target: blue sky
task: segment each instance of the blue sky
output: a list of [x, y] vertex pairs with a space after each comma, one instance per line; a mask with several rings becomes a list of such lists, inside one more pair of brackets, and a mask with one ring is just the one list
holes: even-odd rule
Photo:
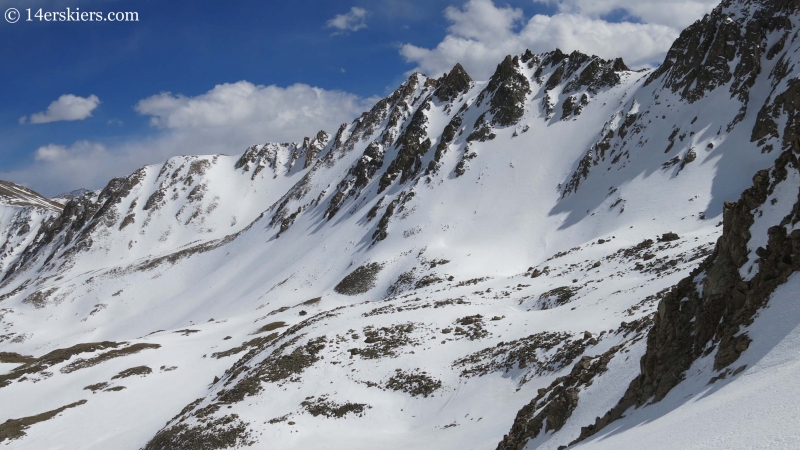
[[[334, 131], [340, 122], [349, 120], [400, 84], [411, 70], [420, 69], [434, 76], [461, 61], [476, 78], [486, 78], [503, 54], [529, 47], [542, 51], [579, 45], [603, 57], [630, 56], [639, 66], [658, 61], [687, 18], [647, 20], [649, 12], [631, 0], [603, 0], [604, 8], [583, 0], [464, 0], [284, 1], [42, 0], [0, 0], [0, 9], [17, 8], [24, 17], [14, 25], [0, 21], [3, 100], [0, 115], [0, 178], [26, 184], [48, 196], [79, 187], [100, 188], [113, 176], [123, 176], [140, 165], [160, 162], [171, 155], [214, 152], [239, 153], [247, 143], [301, 139], [315, 130], [303, 128], [302, 123]], [[137, 11], [138, 23], [26, 22], [27, 10], [64, 11], [68, 8], [100, 12]], [[633, 27], [652, 42], [638, 50], [611, 35], [606, 40], [581, 36], [583, 28], [610, 25]], [[310, 120], [297, 111], [291, 126], [277, 120], [273, 110], [294, 110], [293, 98], [304, 98], [318, 110]], [[542, 20], [555, 27], [557, 19], [576, 28], [573, 33], [559, 21], [558, 32], [548, 32]], [[453, 50], [452, 42], [466, 43], [470, 50], [465, 55]], [[679, 0], [709, 10], [710, 0]], [[47, 107], [67, 94], [75, 97], [63, 98], [48, 115]], [[240, 117], [242, 121], [228, 123], [218, 117]], [[619, 34], [626, 35], [632, 30], [619, 28]]]

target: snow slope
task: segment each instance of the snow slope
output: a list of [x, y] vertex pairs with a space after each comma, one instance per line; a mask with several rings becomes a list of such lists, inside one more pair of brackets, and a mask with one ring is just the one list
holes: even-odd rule
[[[414, 73], [402, 86], [352, 123], [297, 143], [254, 145], [241, 155], [184, 156], [143, 168], [97, 192], [84, 192], [67, 202], [61, 215], [26, 216], [0, 209], [4, 252], [0, 303], [0, 440], [16, 448], [399, 448], [557, 448], [561, 446], [640, 448], [643, 441], [665, 446], [663, 437], [681, 430], [685, 447], [745, 448], [770, 431], [776, 448], [794, 443], [791, 373], [796, 361], [788, 351], [798, 318], [787, 300], [795, 290], [794, 257], [777, 256], [776, 224], [793, 240], [798, 173], [794, 142], [798, 11], [794, 2], [728, 0], [681, 36], [660, 69], [634, 72], [622, 63], [576, 53], [508, 56], [489, 81], [474, 81], [458, 66], [439, 80]], [[692, 283], [687, 305], [718, 291], [737, 330], [700, 330], [711, 350], [700, 357], [658, 364], [686, 374], [683, 382], [665, 383], [630, 410], [624, 400], [651, 374], [640, 362], [657, 358], [661, 334], [679, 315], [687, 283]], [[749, 321], [737, 314], [738, 297], [719, 286], [758, 287], [776, 263], [783, 271], [763, 303], [745, 301]], [[717, 276], [730, 246], [736, 279]], [[588, 427], [606, 413], [624, 407], [625, 417]], [[731, 423], [743, 424], [740, 438], [718, 436]], [[687, 329], [707, 324], [700, 316], [680, 318]], [[779, 380], [789, 390], [784, 399], [767, 387]]]

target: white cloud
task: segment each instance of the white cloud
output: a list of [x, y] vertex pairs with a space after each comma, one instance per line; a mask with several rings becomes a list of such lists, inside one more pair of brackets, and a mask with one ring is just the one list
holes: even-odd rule
[[103, 187], [112, 177], [125, 176], [143, 165], [160, 163], [172, 156], [190, 154], [238, 154], [254, 143], [299, 141], [323, 129], [333, 134], [341, 123], [351, 121], [375, 102], [374, 98], [367, 99], [345, 92], [328, 90], [297, 84], [285, 88], [255, 85], [246, 81], [219, 85], [205, 93], [194, 97], [163, 93], [141, 100], [135, 107], [138, 112], [149, 117], [157, 132], [152, 136], [111, 143], [80, 141], [70, 146], [48, 145], [37, 149], [30, 165], [16, 170], [0, 172], [0, 178], [23, 184], [45, 195], [55, 195], [82, 187], [93, 189]]
[[49, 161], [53, 162], [62, 159], [67, 156], [69, 151], [66, 147], [60, 145], [52, 144], [48, 144], [50, 145], [43, 146], [36, 150], [34, 156], [36, 161]]
[[258, 86], [246, 81], [218, 85], [206, 93], [193, 97], [163, 93], [141, 100], [135, 107], [137, 112], [151, 117], [151, 125], [178, 133], [186, 131], [207, 133], [212, 135], [225, 134], [235, 134], [259, 142], [265, 139], [272, 141], [294, 141], [324, 128], [331, 130], [344, 121], [348, 121], [368, 106], [359, 96], [339, 91], [331, 91], [302, 84], [297, 84], [284, 88], [273, 86]]
[[445, 16], [451, 23], [449, 30], [450, 34], [487, 43], [500, 43], [513, 36], [513, 29], [523, 18], [522, 10], [509, 7], [498, 8], [489, 0], [482, 1], [471, 0], [464, 5], [464, 9], [449, 6], [445, 11]]
[[36, 150], [34, 156], [36, 161], [63, 164], [85, 159], [88, 160], [106, 157], [107, 152], [106, 147], [98, 143], [87, 141], [78, 141], [69, 147], [53, 144], [43, 146]]
[[470, 0], [461, 8], [448, 7], [445, 11], [445, 16], [451, 23], [447, 35], [436, 47], [431, 49], [405, 44], [400, 49], [400, 54], [409, 62], [416, 64], [415, 69], [434, 77], [450, 70], [457, 63], [461, 63], [470, 75], [477, 79], [488, 79], [499, 62], [508, 54], [519, 54], [529, 48], [535, 53], [547, 52], [559, 48], [566, 52], [577, 50], [609, 59], [622, 57], [630, 67], [644, 67], [661, 60], [679, 33], [677, 29], [660, 24], [622, 22], [614, 23], [584, 15], [563, 12], [552, 16], [537, 15], [525, 22], [522, 11], [511, 7], [498, 7], [490, 0]]
[[112, 177], [123, 175], [130, 170], [132, 160], [127, 160], [121, 155], [113, 155], [102, 144], [85, 141], [79, 141], [68, 147], [52, 144], [40, 147], [34, 153], [34, 163], [16, 170], [0, 172], [0, 179], [10, 180], [31, 188], [47, 196], [52, 196], [84, 186], [94, 188], [103, 187]]
[[347, 31], [357, 31], [367, 27], [366, 22], [367, 11], [363, 8], [357, 7], [352, 7], [348, 13], [342, 14], [338, 14], [327, 22], [326, 27], [329, 28], [333, 28], [339, 30], [339, 33]]
[[99, 99], [96, 95], [92, 95], [87, 98], [80, 97], [70, 94], [65, 94], [60, 97], [49, 105], [46, 111], [32, 114], [29, 119], [24, 116], [20, 118], [21, 125], [28, 121], [32, 124], [39, 124], [60, 121], [69, 121], [82, 120], [92, 116], [92, 112], [97, 108], [100, 103]]
[[718, 4], [720, 0], [534, 0], [535, 2], [558, 6], [559, 12], [565, 13], [586, 15], [592, 18], [599, 18], [607, 14], [618, 11], [623, 11], [647, 23], [667, 25], [677, 29], [682, 29], [701, 18]]

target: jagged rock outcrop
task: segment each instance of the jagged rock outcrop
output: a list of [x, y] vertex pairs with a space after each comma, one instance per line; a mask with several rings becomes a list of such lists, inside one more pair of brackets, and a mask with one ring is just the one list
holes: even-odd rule
[[328, 144], [330, 137], [325, 131], [320, 131], [314, 138], [306, 137], [302, 143], [269, 143], [262, 145], [257, 145], [249, 147], [236, 163], [234, 169], [241, 169], [245, 174], [252, 171], [251, 179], [255, 179], [264, 168], [272, 168], [273, 176], [278, 177], [281, 165], [285, 173], [291, 171], [297, 166], [297, 161], [302, 161], [302, 169], [308, 169], [316, 160], [318, 155]]
[[[418, 170], [413, 164], [424, 151], [419, 148], [421, 143], [414, 144], [413, 137], [424, 134], [426, 120], [420, 106], [430, 107], [430, 95], [439, 85], [439, 81], [430, 79], [418, 73], [414, 73], [396, 90], [389, 96], [379, 101], [370, 111], [363, 114], [350, 125], [344, 124], [340, 128], [323, 158], [324, 167], [330, 167], [353, 150], [357, 144], [372, 137], [373, 141], [358, 160], [352, 164], [345, 177], [340, 180], [324, 214], [327, 219], [333, 218], [346, 201], [361, 194], [376, 173], [383, 165], [383, 159], [386, 149], [394, 145], [402, 149], [390, 165], [393, 169], [391, 175], [387, 169], [381, 179], [381, 191], [400, 175], [404, 174], [403, 182]], [[288, 229], [297, 217], [309, 204], [301, 200], [310, 193], [310, 185], [316, 173], [313, 168], [273, 207], [274, 214], [269, 224], [273, 227], [280, 226], [279, 234]], [[404, 126], [407, 119], [413, 113], [416, 118], [415, 126]]]
[[594, 378], [606, 372], [610, 361], [621, 348], [616, 345], [604, 353], [595, 357], [585, 356], [575, 363], [569, 374], [556, 379], [548, 387], [539, 390], [537, 397], [519, 411], [509, 432], [497, 446], [497, 450], [517, 450], [523, 448], [527, 442], [543, 433], [551, 433], [559, 431], [567, 422], [578, 405], [581, 388], [591, 385]]
[[460, 64], [456, 64], [449, 73], [439, 80], [439, 85], [434, 94], [437, 99], [442, 102], [452, 102], [458, 96], [467, 92], [471, 86], [472, 79]]
[[332, 197], [325, 215], [328, 219], [332, 219], [346, 199], [360, 194], [367, 186], [377, 171], [382, 167], [384, 159], [384, 150], [382, 145], [377, 142], [372, 142], [366, 148], [363, 155], [349, 171], [347, 176], [337, 187], [337, 193]]
[[[765, 151], [772, 151], [772, 144], [765, 145], [768, 138], [782, 138], [782, 146], [786, 148], [792, 146], [796, 148], [800, 147], [800, 80], [795, 78], [786, 80], [787, 89], [776, 96], [772, 102], [765, 103], [758, 114], [756, 124], [752, 133], [751, 140], [757, 142], [759, 146], [763, 146]], [[783, 116], [787, 117], [783, 130], [779, 130], [778, 119]], [[784, 74], [776, 74], [775, 81], [776, 86], [787, 76]]]
[[[427, 98], [415, 112], [405, 130], [396, 142], [395, 146], [399, 149], [397, 156], [389, 165], [379, 184], [378, 193], [382, 192], [397, 180], [402, 184], [418, 174], [422, 168], [422, 159], [428, 152], [432, 145], [431, 139], [428, 135], [426, 114], [433, 105], [432, 98]], [[459, 96], [467, 92], [472, 85], [472, 80], [460, 64], [456, 64], [448, 74], [437, 81], [437, 86], [432, 96], [442, 102], [452, 103]], [[460, 123], [459, 113], [451, 121], [450, 128], [445, 130], [445, 134], [437, 148], [437, 152], [441, 152], [452, 139], [448, 133], [454, 133], [454, 123]]]
[[15, 263], [5, 273], [3, 281], [8, 280], [18, 269], [47, 251], [47, 255], [44, 264], [52, 263], [57, 256], [64, 261], [69, 261], [70, 257], [76, 253], [91, 248], [93, 243], [90, 235], [98, 226], [112, 227], [120, 217], [116, 207], [142, 179], [145, 170], [141, 169], [126, 178], [115, 178], [97, 195], [90, 191], [67, 202], [60, 216], [42, 226], [32, 244], [28, 246]]
[[[797, 81], [790, 76], [793, 70], [787, 48], [798, 39], [791, 19], [800, 8], [795, 0], [762, 0], [754, 1], [726, 0], [703, 18], [684, 30], [670, 49], [663, 64], [646, 76], [643, 86], [655, 89], [655, 97], [630, 102], [631, 111], [626, 114], [615, 113], [608, 121], [599, 139], [589, 151], [592, 156], [578, 162], [572, 175], [563, 185], [564, 197], [575, 192], [594, 166], [604, 165], [599, 174], [634, 157], [631, 149], [644, 146], [648, 141], [641, 136], [659, 119], [664, 120], [675, 106], [671, 96], [675, 95], [688, 107], [712, 95], [730, 100], [730, 120], [717, 130], [717, 135], [733, 132], [745, 118], [748, 111], [758, 110], [756, 122], [750, 138], [767, 154], [775, 148], [773, 140], [782, 135], [782, 148], [798, 139], [797, 126], [798, 121], [797, 110], [798, 98]], [[665, 154], [680, 150], [683, 156], [675, 156], [663, 166], [666, 170], [681, 163], [675, 172], [676, 176], [698, 156], [689, 140], [709, 122], [708, 118], [698, 116], [682, 127], [675, 127], [667, 139]], [[771, 91], [765, 100], [761, 93], [754, 97], [751, 90], [759, 79], [771, 83]], [[577, 102], [572, 97], [563, 103], [562, 120], [573, 116]], [[780, 134], [778, 118], [785, 115], [787, 119]], [[770, 73], [763, 73], [763, 68], [772, 66]], [[557, 60], [565, 56], [557, 54], [550, 58]], [[645, 102], [653, 103], [646, 108], [639, 109]], [[557, 75], [561, 72], [552, 74], [548, 86]], [[713, 149], [715, 144], [711, 143], [706, 148]]]
[[[491, 95], [490, 110], [492, 117], [491, 124], [504, 127], [516, 124], [524, 114], [524, 105], [528, 96], [531, 92], [530, 84], [527, 78], [519, 69], [519, 57], [508, 55], [497, 67], [496, 71], [490, 79], [485, 91], [486, 95]], [[479, 105], [481, 101], [479, 97], [478, 101]]]
[[[386, 99], [386, 105], [388, 108], [388, 120], [381, 135], [381, 143], [386, 146], [393, 145], [401, 132], [403, 123], [406, 119], [413, 114], [414, 110], [419, 104], [419, 95], [422, 90], [427, 90], [435, 88], [435, 80], [431, 80], [423, 75], [415, 73], [409, 77], [407, 81], [390, 96]], [[374, 133], [383, 120], [379, 121], [373, 120], [374, 127], [365, 127], [362, 138]], [[372, 111], [376, 111], [374, 107]]]
[[619, 85], [622, 80], [620, 74], [630, 71], [621, 58], [613, 60], [605, 60], [594, 55], [590, 56], [575, 50], [568, 55], [558, 49], [541, 55], [534, 55], [529, 52], [523, 55], [522, 61], [531, 69], [535, 68], [533, 79], [538, 84], [543, 86], [544, 93], [541, 103], [547, 121], [555, 115], [556, 108], [560, 99], [562, 112], [560, 120], [565, 120], [571, 117], [580, 115], [584, 107], [588, 105], [593, 97], [603, 90]]
[[[568, 55], [557, 49], [539, 56], [531, 54], [523, 55], [523, 62], [527, 62], [529, 68], [537, 67], [533, 76], [539, 84], [544, 84], [545, 91], [552, 91], [559, 85], [564, 84], [563, 94], [571, 94], [583, 90], [596, 94], [602, 89], [618, 85], [621, 80], [619, 73], [630, 71], [621, 58], [613, 60], [605, 60], [594, 55], [590, 56], [578, 51], [574, 51]], [[545, 83], [543, 76], [547, 70], [552, 70]]]
[[772, 169], [759, 171], [753, 178], [753, 186], [745, 191], [738, 202], [726, 202], [723, 217], [723, 233], [712, 255], [668, 293], [658, 306], [658, 313], [647, 339], [647, 350], [641, 361], [641, 373], [632, 382], [619, 404], [593, 424], [583, 428], [577, 443], [588, 438], [618, 419], [632, 406], [640, 407], [648, 402], [661, 400], [684, 379], [684, 374], [697, 359], [703, 356], [714, 355], [714, 370], [719, 371], [733, 364], [752, 342], [746, 331], [759, 310], [767, 305], [770, 295], [794, 273], [800, 270], [800, 229], [795, 228], [800, 219], [800, 192], [793, 198], [780, 198], [775, 201], [794, 202], [791, 212], [778, 223], [768, 229], [768, 244], [755, 250], [755, 265], [744, 275], [741, 271], [750, 258], [752, 250], [747, 247], [753, 237], [750, 231], [759, 212], [780, 183], [786, 182], [789, 171], [800, 172], [800, 147], [790, 144], [780, 156]]
[[303, 147], [305, 150], [305, 155], [303, 167], [305, 169], [310, 167], [316, 160], [321, 151], [326, 147], [330, 139], [330, 135], [324, 131], [319, 131], [313, 139], [306, 137], [303, 142]]
[[463, 124], [463, 120], [461, 112], [455, 114], [448, 124], [445, 127], [437, 145], [433, 160], [430, 161], [427, 169], [428, 173], [435, 172], [438, 168], [440, 162], [448, 148], [453, 142], [456, 136]]
[[409, 124], [398, 140], [395, 146], [399, 148], [398, 155], [391, 163], [379, 183], [378, 193], [382, 192], [392, 184], [398, 177], [401, 184], [407, 181], [419, 172], [422, 167], [422, 158], [432, 146], [431, 140], [427, 135], [427, 122], [426, 111], [430, 110], [431, 103], [429, 99], [415, 112]]
[[731, 95], [739, 98], [742, 103], [742, 117], [747, 107], [748, 93], [761, 71], [763, 58], [768, 52], [774, 54], [783, 45], [780, 40], [773, 49], [767, 46], [771, 34], [777, 32], [788, 33], [792, 26], [788, 16], [798, 10], [797, 0], [758, 0], [746, 3], [739, 0], [725, 0], [709, 14], [684, 30], [669, 51], [663, 64], [648, 77], [647, 84], [651, 84], [660, 80], [669, 89], [690, 103], [699, 100], [708, 92], [729, 83]]

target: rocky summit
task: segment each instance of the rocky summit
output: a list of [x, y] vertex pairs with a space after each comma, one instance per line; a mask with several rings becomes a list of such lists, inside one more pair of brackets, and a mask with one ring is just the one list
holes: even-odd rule
[[657, 69], [630, 70], [622, 60], [558, 51], [505, 56], [489, 80], [474, 80], [460, 64], [438, 79], [417, 73], [351, 123], [294, 142], [252, 145], [239, 155], [183, 156], [143, 168], [96, 191], [78, 191], [50, 200], [13, 183], [0, 181], [0, 444], [25, 449], [425, 448], [478, 449], [800, 448], [798, 367], [800, 267], [800, 3], [796, 0], [726, 0], [682, 33]]

